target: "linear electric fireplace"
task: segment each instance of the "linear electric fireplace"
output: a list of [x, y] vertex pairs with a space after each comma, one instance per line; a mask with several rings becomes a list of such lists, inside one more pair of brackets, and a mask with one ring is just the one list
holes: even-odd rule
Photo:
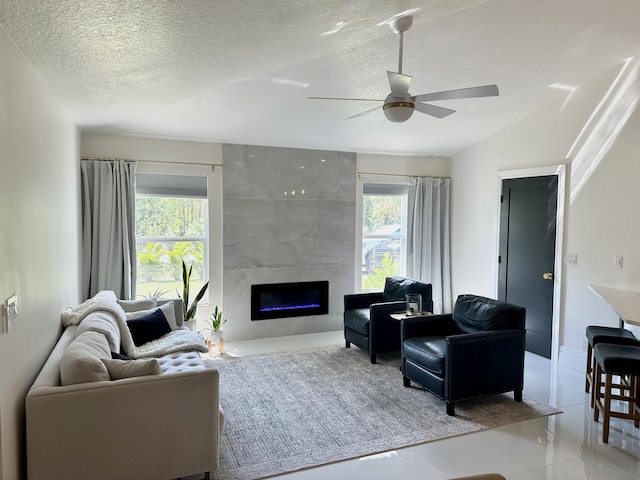
[[260, 320], [278, 318], [328, 314], [328, 298], [328, 281], [308, 282], [251, 285], [251, 320]]

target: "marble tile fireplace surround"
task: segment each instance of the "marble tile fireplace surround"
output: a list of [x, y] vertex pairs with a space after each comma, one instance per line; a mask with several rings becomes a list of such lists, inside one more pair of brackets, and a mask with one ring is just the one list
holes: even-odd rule
[[[229, 321], [225, 329], [227, 339], [233, 341], [342, 330], [343, 294], [353, 293], [355, 264], [356, 154], [352, 153], [223, 144], [223, 260], [223, 298], [225, 314]], [[297, 284], [302, 282], [327, 282], [328, 298], [327, 313], [252, 321], [252, 285]]]

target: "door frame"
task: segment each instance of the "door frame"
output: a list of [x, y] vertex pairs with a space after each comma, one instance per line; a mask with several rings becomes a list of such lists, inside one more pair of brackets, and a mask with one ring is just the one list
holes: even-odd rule
[[498, 171], [498, 198], [496, 204], [496, 216], [497, 220], [496, 241], [495, 295], [497, 299], [498, 294], [499, 278], [497, 264], [500, 248], [500, 241], [501, 201], [503, 180], [532, 177], [556, 175], [558, 180], [555, 245], [553, 302], [552, 319], [551, 361], [557, 364], [559, 355], [559, 344], [562, 280], [563, 236], [565, 213], [566, 179], [566, 164], [548, 166]]

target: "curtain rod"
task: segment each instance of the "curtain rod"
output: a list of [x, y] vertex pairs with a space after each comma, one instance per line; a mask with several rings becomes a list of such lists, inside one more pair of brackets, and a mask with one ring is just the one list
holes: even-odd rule
[[86, 157], [82, 156], [80, 160], [91, 160], [106, 161], [110, 160], [125, 161], [140, 163], [149, 163], [158, 164], [183, 165], [200, 166], [223, 167], [223, 164], [213, 163], [191, 162], [165, 162], [150, 160], [136, 160], [121, 158], [90, 157]]
[[450, 177], [446, 176], [419, 175], [403, 174], [385, 173], [361, 172], [356, 172], [359, 177], [364, 175], [381, 176], [401, 177], [410, 178], [421, 178], [428, 177], [433, 178], [450, 179]]

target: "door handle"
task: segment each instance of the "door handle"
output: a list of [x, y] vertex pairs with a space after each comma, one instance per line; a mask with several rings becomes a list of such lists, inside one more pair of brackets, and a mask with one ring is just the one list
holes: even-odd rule
[[547, 272], [543, 274], [543, 279], [548, 280], [552, 280], [553, 278], [553, 273], [551, 272]]

